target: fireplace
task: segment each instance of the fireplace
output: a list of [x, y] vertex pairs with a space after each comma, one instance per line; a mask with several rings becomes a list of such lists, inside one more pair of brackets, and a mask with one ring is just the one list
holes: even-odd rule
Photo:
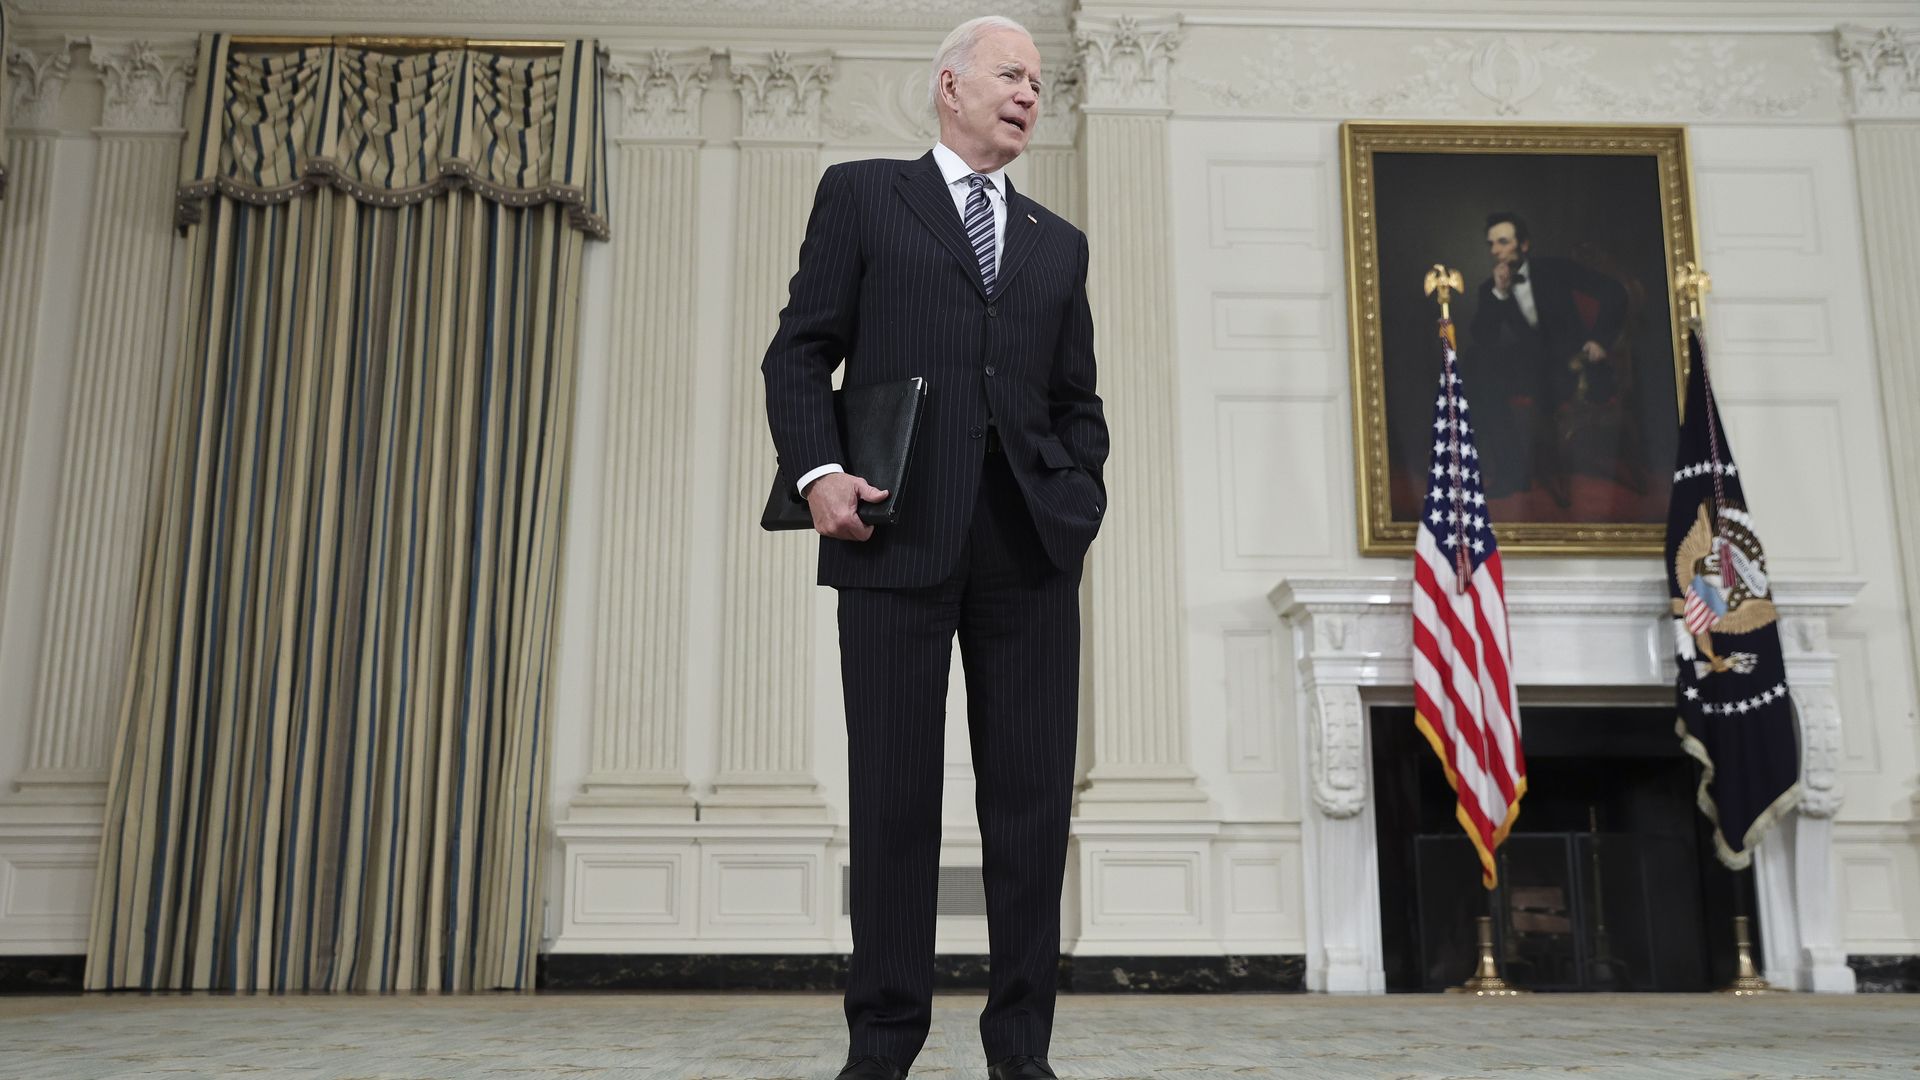
[[[1698, 913], [1684, 916], [1685, 932], [1722, 942], [1732, 912], [1731, 884], [1700, 853], [1692, 815], [1621, 806], [1581, 798], [1580, 739], [1588, 737], [1587, 708], [1669, 717], [1673, 682], [1670, 618], [1663, 579], [1649, 578], [1508, 578], [1507, 593], [1515, 673], [1527, 738], [1568, 739], [1566, 755], [1544, 748], [1529, 766], [1531, 788], [1519, 824], [1544, 835], [1509, 843], [1513, 889], [1503, 900], [1508, 952], [1534, 966], [1514, 974], [1552, 986], [1597, 988], [1605, 980], [1678, 987], [1719, 980], [1725, 960], [1713, 943], [1702, 956], [1658, 972], [1665, 925], [1633, 927], [1641, 960], [1628, 951], [1625, 923], [1609, 922], [1600, 941], [1598, 918], [1630, 909], [1618, 892], [1666, 866], [1686, 865], [1699, 875]], [[1408, 944], [1402, 893], [1383, 902], [1382, 885], [1390, 874], [1405, 882], [1405, 852], [1384, 849], [1380, 817], [1403, 812], [1381, 796], [1370, 712], [1399, 709], [1394, 732], [1412, 731], [1410, 579], [1401, 577], [1284, 580], [1268, 597], [1289, 631], [1303, 790], [1311, 796], [1302, 820], [1308, 989], [1329, 992], [1386, 992], [1391, 938], [1394, 986], [1425, 987], [1456, 969], [1450, 925], [1471, 925], [1468, 911], [1442, 912], [1451, 885], [1429, 882], [1433, 925]], [[1774, 582], [1788, 676], [1801, 724], [1803, 800], [1755, 853], [1751, 912], [1762, 945], [1757, 957], [1769, 979], [1785, 989], [1852, 992], [1833, 890], [1832, 818], [1840, 806], [1837, 772], [1842, 746], [1835, 657], [1828, 648], [1828, 620], [1863, 588], [1860, 581]], [[1674, 742], [1669, 719], [1663, 735], [1651, 719], [1632, 719], [1646, 747], [1647, 800], [1674, 789], [1677, 775], [1652, 748]], [[1407, 835], [1427, 835], [1433, 874], [1460, 873], [1477, 882], [1472, 859], [1451, 857], [1443, 845], [1462, 842], [1416, 813]], [[1641, 827], [1654, 819], [1685, 824], [1676, 834]], [[1430, 763], [1432, 751], [1421, 744], [1412, 760]], [[1555, 723], [1556, 709], [1568, 709], [1568, 723]], [[1409, 960], [1409, 948], [1432, 954]]]
[[1461, 982], [1476, 960], [1474, 916], [1492, 914], [1506, 977], [1525, 988], [1542, 991], [1704, 991], [1726, 983], [1736, 971], [1731, 928], [1736, 888], [1746, 887], [1743, 910], [1752, 911], [1751, 875], [1734, 876], [1715, 859], [1709, 826], [1694, 804], [1699, 767], [1678, 745], [1670, 708], [1541, 706], [1522, 712], [1529, 785], [1515, 828], [1497, 854], [1501, 881], [1492, 894], [1481, 885], [1478, 859], [1454, 816], [1455, 799], [1434, 753], [1415, 728], [1412, 708], [1383, 706], [1369, 710], [1385, 987], [1389, 991], [1437, 991]]

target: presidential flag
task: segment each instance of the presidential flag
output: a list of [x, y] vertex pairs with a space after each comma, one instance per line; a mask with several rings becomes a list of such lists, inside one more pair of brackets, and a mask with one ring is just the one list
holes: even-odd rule
[[1443, 317], [1438, 327], [1443, 362], [1435, 409], [1433, 448], [1421, 521], [1416, 536], [1412, 601], [1416, 724], [1435, 749], [1457, 798], [1456, 816], [1478, 852], [1487, 889], [1498, 881], [1494, 853], [1513, 825], [1526, 782], [1500, 557], [1488, 514], [1468, 402], [1458, 370], [1452, 323]]
[[1797, 722], [1786, 678], [1766, 557], [1743, 494], [1740, 476], [1714, 401], [1702, 344], [1691, 328], [1687, 338], [1691, 363], [1666, 535], [1666, 561], [1676, 655], [1677, 732], [1686, 750], [1704, 766], [1697, 797], [1699, 808], [1714, 825], [1714, 841], [1721, 862], [1735, 870], [1749, 866], [1751, 851], [1769, 827], [1800, 798]]

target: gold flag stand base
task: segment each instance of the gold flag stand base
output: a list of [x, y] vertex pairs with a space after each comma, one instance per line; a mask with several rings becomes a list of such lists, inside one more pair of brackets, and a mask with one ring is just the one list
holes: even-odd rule
[[1737, 955], [1737, 967], [1736, 976], [1729, 985], [1721, 988], [1718, 992], [1738, 997], [1759, 996], [1779, 992], [1758, 971], [1753, 961], [1748, 916], [1738, 915], [1734, 920]]
[[1461, 985], [1447, 988], [1447, 993], [1491, 997], [1518, 997], [1531, 992], [1512, 986], [1498, 974], [1495, 956], [1491, 916], [1478, 916], [1476, 920], [1478, 936], [1479, 956], [1476, 972]]

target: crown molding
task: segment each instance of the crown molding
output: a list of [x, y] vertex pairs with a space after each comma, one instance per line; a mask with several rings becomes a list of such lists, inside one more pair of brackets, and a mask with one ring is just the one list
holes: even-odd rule
[[[400, 5], [387, 0], [175, 0], [162, 4], [144, 0], [8, 0], [24, 24], [68, 25], [87, 20], [135, 28], [189, 22], [242, 32], [259, 29], [291, 30], [318, 26], [389, 31], [436, 28], [466, 32], [483, 25], [491, 35], [506, 27], [526, 27], [529, 36], [551, 37], [572, 27], [592, 31], [613, 27], [641, 28], [659, 25], [776, 28], [806, 27], [946, 30], [962, 19], [950, 0], [720, 0], [649, 0], [641, 5], [628, 0], [416, 0]], [[999, 0], [998, 11], [1036, 30], [1066, 28], [1072, 0]]]

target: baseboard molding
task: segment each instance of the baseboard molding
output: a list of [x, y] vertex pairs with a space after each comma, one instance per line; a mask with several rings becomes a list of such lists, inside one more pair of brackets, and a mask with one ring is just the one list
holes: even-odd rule
[[0, 994], [37, 994], [80, 993], [84, 985], [85, 955], [24, 956], [20, 955], [0, 955]]
[[1858, 993], [1920, 993], [1920, 955], [1849, 955], [1846, 962], [1855, 973]]
[[[846, 987], [847, 954], [543, 954], [539, 959], [536, 988], [545, 991], [635, 990], [838, 991]], [[1235, 956], [1061, 956], [1059, 990], [1072, 993], [1153, 993], [1304, 992], [1304, 956], [1283, 954]], [[84, 955], [51, 956], [0, 956], [0, 994], [79, 993], [84, 986]], [[943, 955], [935, 958], [935, 987], [937, 991], [988, 989], [987, 955]], [[1920, 970], [1920, 958], [1861, 957], [1852, 960], [1901, 960]], [[1914, 989], [1915, 970], [1904, 987], [1871, 987], [1875, 989]], [[1863, 974], [1862, 989], [1870, 989]]]
[[[845, 988], [847, 954], [591, 954], [555, 953], [541, 955], [536, 987], [541, 990], [704, 990], [837, 991]], [[1059, 986], [1062, 992], [1099, 993], [1147, 993], [1304, 992], [1305, 957], [1300, 955], [1206, 956], [1061, 956]], [[987, 990], [988, 958], [983, 955], [940, 955], [935, 960], [936, 990]]]

